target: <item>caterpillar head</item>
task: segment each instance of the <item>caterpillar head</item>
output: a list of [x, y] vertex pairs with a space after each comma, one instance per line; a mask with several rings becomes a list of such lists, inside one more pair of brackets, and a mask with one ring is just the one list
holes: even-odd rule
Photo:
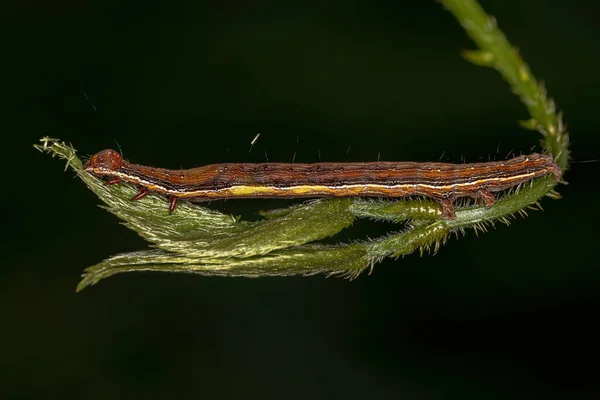
[[123, 162], [121, 155], [117, 152], [111, 149], [107, 149], [93, 155], [83, 166], [85, 171], [91, 173], [98, 175], [104, 175], [109, 174], [117, 170], [122, 166]]

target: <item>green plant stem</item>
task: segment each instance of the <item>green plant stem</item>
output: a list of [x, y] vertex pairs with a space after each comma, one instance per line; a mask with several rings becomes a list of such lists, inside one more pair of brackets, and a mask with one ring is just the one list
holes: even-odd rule
[[466, 59], [478, 65], [489, 66], [497, 70], [510, 85], [514, 93], [518, 95], [521, 101], [526, 107], [532, 118], [521, 125], [530, 129], [537, 129], [543, 136], [542, 147], [554, 156], [555, 160], [564, 172], [568, 169], [569, 155], [569, 137], [563, 124], [561, 115], [557, 113], [553, 100], [548, 98], [545, 90], [532, 74], [529, 67], [523, 60], [516, 49], [511, 45], [497, 25], [495, 18], [487, 15], [476, 0], [440, 0], [456, 18], [468, 34], [481, 50], [477, 51], [467, 51], [463, 53]]

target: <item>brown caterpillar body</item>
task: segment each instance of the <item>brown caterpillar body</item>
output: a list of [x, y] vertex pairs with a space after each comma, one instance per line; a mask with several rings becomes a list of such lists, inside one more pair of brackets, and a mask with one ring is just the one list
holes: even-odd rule
[[175, 209], [178, 199], [198, 201], [238, 198], [248, 198], [353, 197], [357, 196], [397, 198], [412, 196], [425, 196], [437, 200], [441, 205], [443, 218], [454, 218], [454, 201], [459, 197], [470, 197], [482, 200], [487, 207], [495, 203], [494, 193], [551, 173], [560, 179], [562, 172], [550, 155], [538, 154], [523, 155], [504, 161], [456, 164], [436, 162], [379, 162], [357, 163], [315, 163], [311, 164], [285, 163], [232, 163], [216, 164], [184, 170], [172, 170], [132, 164], [124, 160], [116, 151], [108, 149], [93, 155], [84, 165], [84, 170], [97, 176], [108, 178], [107, 183], [129, 182], [142, 188], [132, 200], [138, 200], [153, 191], [170, 197], [170, 212]]

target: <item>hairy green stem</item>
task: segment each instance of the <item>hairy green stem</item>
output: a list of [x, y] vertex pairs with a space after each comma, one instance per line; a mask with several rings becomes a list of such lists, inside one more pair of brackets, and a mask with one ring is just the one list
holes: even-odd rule
[[556, 107], [554, 101], [548, 97], [545, 89], [533, 76], [528, 65], [524, 62], [516, 48], [512, 46], [497, 25], [495, 18], [487, 15], [476, 0], [440, 0], [456, 18], [467, 33], [481, 50], [463, 52], [463, 56], [468, 60], [478, 65], [494, 67], [510, 85], [514, 93], [518, 95], [521, 101], [526, 107], [532, 118], [521, 125], [529, 129], [537, 129], [543, 136], [542, 145], [544, 149], [554, 156], [555, 160], [564, 172], [568, 169], [569, 155], [569, 137], [562, 120], [562, 116], [556, 112]]

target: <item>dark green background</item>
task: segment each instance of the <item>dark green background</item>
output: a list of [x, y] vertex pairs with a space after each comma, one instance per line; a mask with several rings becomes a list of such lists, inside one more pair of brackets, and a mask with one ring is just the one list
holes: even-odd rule
[[[478, 237], [472, 232], [459, 240], [451, 239], [436, 256], [412, 256], [384, 262], [354, 282], [320, 276], [258, 279], [234, 279], [143, 273], [118, 275], [75, 295], [81, 269], [116, 253], [144, 248], [146, 243], [97, 206], [100, 201], [58, 161], [31, 148], [45, 134], [69, 141], [84, 155], [120, 145], [127, 158], [138, 163], [175, 168], [219, 162], [254, 162], [266, 160], [306, 162], [341, 161], [417, 160], [473, 161], [529, 151], [540, 135], [520, 129], [515, 121], [528, 118], [524, 109], [495, 71], [470, 65], [459, 57], [459, 50], [474, 47], [454, 19], [436, 2], [415, 0], [354, 2], [226, 1], [196, 2], [8, 1], [0, 5], [3, 191], [2, 265], [0, 271], [0, 396], [7, 398], [48, 397], [115, 398], [149, 397], [386, 398], [588, 398], [600, 393], [597, 370], [599, 330], [596, 326], [600, 281], [598, 254], [598, 163], [573, 164], [560, 200], [543, 199], [544, 210]], [[557, 101], [571, 129], [574, 160], [599, 159], [600, 30], [594, 1], [484, 1], [483, 3]], [[282, 206], [280, 201], [237, 201], [211, 204], [224, 211], [255, 219], [257, 209]], [[400, 228], [389, 224], [358, 223], [339, 239], [374, 237]], [[261, 137], [250, 153], [250, 140], [260, 131]]]

